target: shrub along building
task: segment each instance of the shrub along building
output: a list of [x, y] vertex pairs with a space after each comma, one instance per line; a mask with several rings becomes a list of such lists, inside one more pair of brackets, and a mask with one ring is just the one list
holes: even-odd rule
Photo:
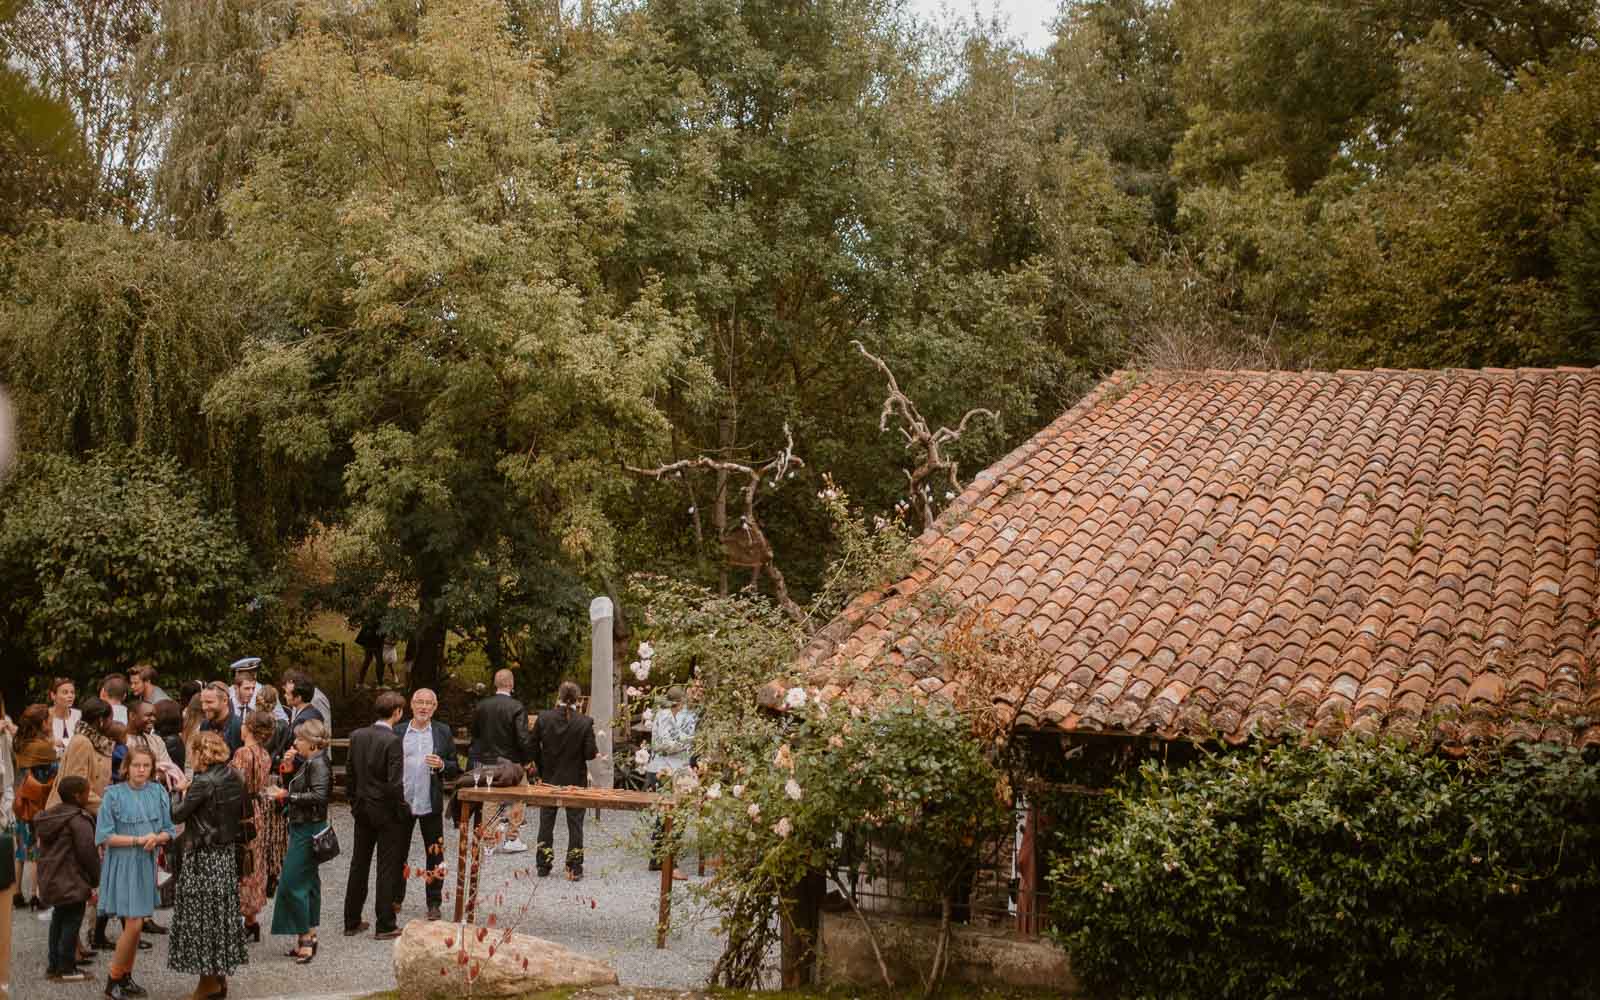
[[1221, 740], [1235, 745], [1257, 738], [1390, 734], [1456, 751], [1477, 741], [1550, 739], [1600, 744], [1600, 630], [1600, 370], [1120, 373], [975, 480], [921, 537], [911, 573], [884, 589], [862, 594], [804, 650], [800, 672], [821, 686], [853, 669], [878, 670], [934, 696], [953, 694], [937, 638], [963, 612], [1033, 641], [1047, 662], [1005, 700], [1046, 764], [1107, 746], [1124, 756]]

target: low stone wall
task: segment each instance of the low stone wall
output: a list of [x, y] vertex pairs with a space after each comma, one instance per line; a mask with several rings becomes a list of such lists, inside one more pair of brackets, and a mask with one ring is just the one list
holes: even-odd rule
[[[1067, 953], [1045, 940], [1026, 938], [1010, 932], [959, 926], [953, 929], [947, 978], [953, 982], [1056, 990], [1063, 997], [1082, 996], [1072, 971]], [[825, 911], [821, 916], [818, 979], [823, 985], [878, 986], [883, 981], [868, 937], [858, 917], [851, 911]], [[919, 984], [918, 969], [926, 974], [938, 943], [938, 921], [874, 914], [868, 916], [891, 976], [899, 986]]]

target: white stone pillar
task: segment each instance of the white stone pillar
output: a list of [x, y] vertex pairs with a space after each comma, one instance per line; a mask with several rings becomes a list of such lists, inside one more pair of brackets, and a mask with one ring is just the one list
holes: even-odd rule
[[600, 596], [592, 599], [589, 610], [592, 632], [590, 695], [590, 714], [594, 720], [598, 757], [589, 763], [590, 787], [606, 789], [612, 788], [614, 778], [612, 725], [615, 710], [614, 681], [613, 630], [614, 608], [609, 597]]

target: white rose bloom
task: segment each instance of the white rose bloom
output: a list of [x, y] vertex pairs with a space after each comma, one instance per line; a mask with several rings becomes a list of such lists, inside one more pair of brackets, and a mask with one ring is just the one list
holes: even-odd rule
[[706, 789], [705, 798], [714, 800], [721, 798], [721, 789], [720, 782], [715, 782]]
[[638, 688], [633, 686], [627, 686], [625, 689], [625, 694], [627, 698], [632, 699], [638, 698], [642, 695], [642, 691]]
[[653, 658], [654, 652], [652, 644], [648, 642], [642, 642], [639, 647], [639, 657], [643, 660], [649, 660]]
[[792, 799], [798, 801], [802, 799], [802, 789], [795, 779], [792, 778], [787, 781], [785, 788], [785, 793]]
[[633, 758], [636, 765], [640, 767], [647, 765], [650, 759], [650, 752], [647, 748], [641, 747], [634, 753]]
[[736, 784], [731, 787], [731, 792], [734, 798], [742, 798], [745, 786], [742, 784]]
[[759, 819], [761, 811], [760, 805], [756, 803], [751, 803], [747, 810], [747, 814], [751, 820], [755, 820]]
[[786, 839], [792, 832], [792, 825], [789, 817], [785, 816], [780, 819], [772, 828], [780, 837]]
[[634, 661], [630, 666], [631, 671], [637, 680], [644, 681], [648, 679], [650, 671], [650, 665], [648, 661]]
[[803, 706], [806, 701], [806, 693], [802, 687], [793, 687], [786, 692], [785, 703], [786, 707], [793, 709], [797, 709]]
[[642, 716], [642, 724], [647, 727], [653, 727], [654, 719], [654, 709], [646, 709]]

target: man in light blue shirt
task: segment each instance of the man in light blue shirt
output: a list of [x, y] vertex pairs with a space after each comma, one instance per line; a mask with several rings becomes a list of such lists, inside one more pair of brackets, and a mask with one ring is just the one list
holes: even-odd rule
[[[414, 693], [410, 702], [412, 717], [401, 733], [404, 754], [403, 777], [404, 795], [410, 814], [404, 841], [409, 845], [412, 827], [421, 826], [426, 864], [425, 889], [428, 919], [440, 920], [444, 871], [443, 814], [443, 786], [459, 773], [453, 735], [447, 725], [433, 718], [438, 704], [436, 693], [422, 687]], [[396, 903], [403, 904], [406, 884], [402, 881]]]

